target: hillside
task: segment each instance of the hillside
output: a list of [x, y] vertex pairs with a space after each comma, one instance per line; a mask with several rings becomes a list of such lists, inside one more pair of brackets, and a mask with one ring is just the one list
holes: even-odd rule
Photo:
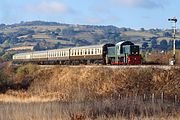
[[[2, 54], [3, 50], [19, 46], [28, 46], [30, 45], [35, 46], [36, 50], [52, 49], [59, 48], [77, 46], [79, 46], [97, 44], [108, 43], [106, 42], [116, 43], [123, 40], [128, 40], [140, 45], [145, 48], [149, 47], [156, 48], [160, 48], [156, 45], [158, 44], [163, 40], [167, 40], [166, 46], [171, 46], [171, 41], [169, 44], [169, 40], [171, 40], [171, 30], [152, 29], [146, 30], [143, 28], [140, 30], [135, 30], [128, 28], [120, 28], [113, 26], [102, 26], [80, 25], [64, 24], [53, 22], [34, 21], [30, 22], [23, 22], [16, 24], [9, 25], [1, 24], [0, 27], [0, 55]], [[180, 42], [178, 40], [177, 45], [179, 49], [179, 44]], [[180, 36], [179, 31], [177, 36]], [[150, 45], [146, 46], [146, 44], [147, 43]], [[151, 42], [155, 40], [157, 42]], [[161, 45], [164, 46], [163, 42]]]

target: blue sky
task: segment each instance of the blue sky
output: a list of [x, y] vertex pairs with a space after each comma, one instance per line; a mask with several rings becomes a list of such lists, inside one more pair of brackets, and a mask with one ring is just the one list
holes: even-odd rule
[[0, 23], [10, 24], [14, 23], [18, 23], [21, 21], [27, 21], [40, 20], [58, 22], [62, 23], [79, 24], [102, 25], [114, 25], [118, 27], [128, 27], [136, 29], [143, 27], [147, 29], [152, 28], [171, 28], [171, 23], [168, 22], [167, 19], [175, 16], [180, 19], [180, 1], [178, 0], [1, 0], [0, 5]]

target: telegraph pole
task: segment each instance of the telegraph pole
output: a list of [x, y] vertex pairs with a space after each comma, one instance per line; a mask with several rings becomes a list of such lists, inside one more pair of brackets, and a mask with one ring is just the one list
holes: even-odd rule
[[173, 65], [175, 64], [175, 60], [176, 56], [175, 57], [176, 53], [175, 43], [176, 39], [176, 28], [177, 18], [175, 17], [172, 18], [167, 20], [170, 21], [173, 23], [172, 29], [173, 27], [173, 61], [172, 59]]

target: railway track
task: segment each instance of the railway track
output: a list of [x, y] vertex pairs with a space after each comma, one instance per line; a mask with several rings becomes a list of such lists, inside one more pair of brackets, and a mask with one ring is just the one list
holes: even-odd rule
[[83, 67], [88, 68], [102, 68], [100, 67], [107, 68], [117, 69], [124, 68], [153, 68], [164, 69], [166, 70], [175, 68], [176, 69], [180, 69], [180, 65], [176, 66], [162, 65], [119, 65], [121, 66], [112, 65], [114, 66], [110, 65], [112, 66], [108, 65], [38, 65], [42, 68], [47, 68], [62, 67], [70, 67], [79, 68]]

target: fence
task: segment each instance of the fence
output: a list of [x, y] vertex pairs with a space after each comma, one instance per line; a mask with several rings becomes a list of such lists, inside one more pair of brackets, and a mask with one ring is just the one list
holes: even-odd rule
[[179, 115], [180, 113], [180, 102], [179, 97], [180, 96], [176, 95], [169, 96], [163, 93], [162, 93], [158, 95], [154, 94], [134, 95], [133, 96], [127, 95], [117, 94], [119, 95], [112, 95], [109, 97], [100, 97], [95, 99], [89, 100], [82, 100], [84, 101], [78, 100], [66, 101], [42, 102], [20, 103], [5, 103], [1, 102], [0, 105], [0, 120], [26, 120], [24, 119], [33, 120], [62, 120], [67, 119], [69, 120], [78, 114], [84, 118], [83, 116], [85, 116], [90, 119], [95, 120], [96, 118], [102, 117], [102, 120], [105, 119], [101, 116], [104, 116], [108, 118], [115, 117], [118, 119], [122, 118], [129, 119], [133, 116], [141, 117], [142, 120], [145, 117], [151, 117], [166, 116], [164, 117]]

